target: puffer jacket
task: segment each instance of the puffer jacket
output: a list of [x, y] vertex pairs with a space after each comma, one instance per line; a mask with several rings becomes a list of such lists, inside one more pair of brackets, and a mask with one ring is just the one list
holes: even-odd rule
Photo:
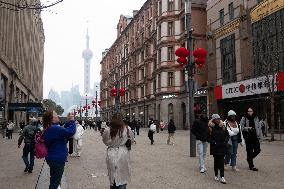
[[213, 155], [225, 155], [227, 151], [229, 138], [229, 134], [227, 130], [224, 126], [224, 123], [221, 121], [219, 125], [214, 124], [211, 119], [208, 124], [209, 128], [209, 134], [208, 141], [210, 144], [210, 154]]
[[27, 127], [26, 125], [22, 131], [21, 130], [20, 136], [18, 141], [18, 145], [22, 145], [21, 144], [24, 138], [24, 143], [35, 143], [34, 139], [35, 137], [35, 135], [38, 130], [36, 126], [37, 125], [27, 125]]

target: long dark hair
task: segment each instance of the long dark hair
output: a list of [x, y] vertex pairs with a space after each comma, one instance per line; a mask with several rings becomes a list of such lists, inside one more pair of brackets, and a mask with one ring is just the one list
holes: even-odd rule
[[117, 113], [115, 114], [114, 114], [111, 121], [109, 125], [110, 127], [110, 135], [113, 140], [117, 135], [119, 135], [120, 138], [122, 138], [123, 132], [125, 125], [122, 118], [122, 115], [118, 113]]
[[46, 111], [43, 115], [42, 121], [43, 119], [43, 125], [44, 129], [47, 129], [52, 124], [53, 116], [53, 111]]

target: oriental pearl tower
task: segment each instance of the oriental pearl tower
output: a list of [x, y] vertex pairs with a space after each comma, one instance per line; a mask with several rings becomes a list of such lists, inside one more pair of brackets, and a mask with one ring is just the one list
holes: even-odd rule
[[86, 49], [83, 51], [82, 56], [84, 60], [84, 93], [87, 94], [90, 92], [90, 68], [91, 60], [93, 56], [93, 52], [90, 50], [89, 46], [89, 42], [90, 38], [89, 40], [88, 28], [87, 27], [86, 44]]

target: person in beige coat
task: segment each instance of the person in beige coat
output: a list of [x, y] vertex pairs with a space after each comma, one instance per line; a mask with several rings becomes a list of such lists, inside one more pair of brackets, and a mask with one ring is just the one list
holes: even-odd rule
[[102, 139], [104, 144], [108, 147], [107, 150], [107, 155], [106, 160], [110, 185], [110, 189], [126, 189], [126, 185], [130, 182], [130, 154], [128, 148], [126, 147], [126, 143], [129, 139], [133, 144], [134, 140], [133, 132], [132, 134], [130, 127], [126, 126], [123, 121], [121, 116], [119, 114], [115, 114], [111, 122], [110, 121], [110, 126], [105, 129], [102, 135]]

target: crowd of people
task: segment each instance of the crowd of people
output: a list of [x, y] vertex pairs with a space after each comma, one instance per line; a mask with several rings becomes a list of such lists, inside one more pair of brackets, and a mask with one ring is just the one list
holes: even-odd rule
[[[50, 169], [50, 184], [49, 189], [57, 189], [60, 184], [61, 180], [68, 157], [73, 157], [80, 158], [83, 147], [83, 137], [84, 133], [88, 128], [100, 132], [102, 137], [102, 141], [107, 147], [106, 160], [109, 179], [111, 189], [117, 188], [125, 189], [130, 180], [130, 152], [132, 144], [136, 143], [135, 137], [140, 135], [140, 129], [145, 125], [139, 120], [131, 119], [123, 119], [122, 115], [118, 113], [114, 114], [110, 121], [87, 121], [75, 120], [73, 113], [69, 113], [65, 123], [60, 122], [58, 115], [53, 111], [46, 111], [42, 118], [42, 122], [33, 117], [29, 119], [30, 123], [25, 126], [24, 121], [20, 122], [20, 136], [18, 140], [18, 148], [24, 142], [22, 158], [25, 165], [24, 172], [32, 173], [36, 154], [35, 145], [36, 147], [35, 137], [36, 133], [41, 133], [47, 152], [44, 157]], [[245, 114], [238, 123], [236, 111], [230, 110], [227, 114], [226, 118], [223, 122], [218, 114], [212, 114], [210, 121], [205, 115], [200, 115], [194, 122], [191, 128], [191, 132], [195, 135], [199, 159], [199, 169], [201, 174], [207, 172], [205, 160], [208, 144], [210, 144], [210, 154], [214, 159], [214, 179], [226, 185], [225, 172], [230, 167], [235, 172], [241, 171], [237, 167], [237, 163], [238, 145], [246, 146], [248, 168], [253, 171], [258, 171], [254, 164], [254, 160], [261, 151], [259, 142], [262, 136], [266, 136], [266, 130], [263, 125], [264, 121], [259, 119], [254, 113], [253, 108], [248, 108]], [[162, 132], [167, 127], [168, 133], [168, 137], [165, 143], [174, 146], [175, 142], [174, 140], [176, 128], [174, 121], [170, 119], [169, 123], [165, 124], [162, 120], [158, 121], [151, 118], [148, 123], [148, 136], [151, 145], [154, 145], [154, 137], [156, 133]], [[15, 125], [11, 120], [4, 125], [6, 125], [3, 136], [12, 139], [12, 135]]]
[[227, 113], [227, 117], [223, 122], [218, 114], [212, 114], [210, 121], [202, 115], [197, 119], [194, 122], [190, 131], [196, 136], [199, 159], [199, 165], [200, 173], [205, 173], [206, 171], [205, 161], [208, 142], [210, 145], [210, 155], [213, 155], [214, 161], [214, 170], [215, 174], [214, 179], [221, 182], [221, 183], [226, 184], [227, 182], [224, 175], [224, 170], [228, 170], [229, 165], [235, 173], [239, 171], [237, 167], [237, 161], [238, 145], [246, 146], [247, 158], [248, 166], [250, 170], [254, 171], [258, 171], [254, 164], [254, 160], [261, 151], [260, 145], [260, 141], [263, 136], [262, 132], [263, 130], [261, 123], [259, 119], [255, 114], [252, 108], [248, 108], [245, 114], [241, 119], [239, 123], [237, 121], [237, 115], [235, 111], [231, 110]]

